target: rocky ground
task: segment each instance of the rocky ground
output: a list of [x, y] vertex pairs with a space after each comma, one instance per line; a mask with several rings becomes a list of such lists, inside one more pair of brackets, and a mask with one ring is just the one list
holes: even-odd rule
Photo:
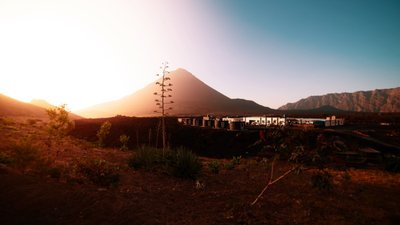
[[[49, 139], [45, 126], [46, 121], [33, 121], [28, 118], [2, 118], [0, 129], [0, 218], [1, 224], [400, 224], [400, 174], [386, 172], [378, 168], [350, 168], [346, 170], [330, 168], [326, 170], [332, 175], [333, 181], [332, 189], [318, 189], [312, 185], [311, 178], [318, 170], [310, 167], [299, 174], [292, 173], [272, 185], [254, 206], [250, 205], [267, 183], [271, 173], [271, 159], [254, 156], [242, 159], [234, 168], [228, 169], [222, 166], [218, 174], [212, 173], [207, 166], [210, 162], [216, 160], [222, 165], [227, 164], [231, 159], [216, 159], [201, 157], [203, 173], [195, 180], [176, 178], [162, 170], [150, 171], [130, 169], [127, 165], [127, 160], [135, 151], [122, 151], [116, 148], [100, 148], [92, 143], [71, 137], [64, 138], [60, 141]], [[90, 178], [78, 173], [76, 167], [89, 160], [104, 160], [119, 176], [119, 181], [107, 186], [96, 184]], [[274, 165], [274, 177], [278, 177], [293, 167], [287, 161], [277, 161]], [[23, 151], [17, 149], [24, 143], [29, 143], [30, 149]]]

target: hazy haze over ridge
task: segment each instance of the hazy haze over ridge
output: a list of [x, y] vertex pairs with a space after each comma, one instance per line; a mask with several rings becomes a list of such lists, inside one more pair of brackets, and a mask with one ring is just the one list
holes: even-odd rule
[[251, 99], [263, 105], [276, 108], [288, 102], [294, 102], [305, 96], [388, 88], [400, 86], [400, 1], [366, 1], [292, 0], [283, 1], [239, 0], [171, 0], [167, 1], [147, 0], [117, 1], [68, 0], [39, 1], [21, 0], [2, 0], [0, 4], [0, 62], [0, 92], [19, 100], [44, 99], [54, 105], [65, 103], [73, 110], [121, 98], [143, 87], [154, 80], [160, 64], [167, 59], [174, 70], [179, 67], [189, 70], [200, 79], [228, 97]]

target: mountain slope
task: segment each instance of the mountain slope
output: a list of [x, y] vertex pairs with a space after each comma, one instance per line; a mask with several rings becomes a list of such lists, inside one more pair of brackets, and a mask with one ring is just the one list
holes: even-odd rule
[[3, 116], [25, 116], [43, 118], [47, 117], [47, 113], [46, 113], [45, 109], [42, 108], [28, 103], [21, 102], [19, 101], [2, 94], [0, 94], [0, 115]]
[[[272, 112], [272, 109], [262, 106], [252, 101], [240, 99], [231, 99], [212, 88], [184, 69], [178, 69], [170, 73], [173, 92], [171, 92], [172, 98], [168, 99], [174, 101], [173, 109], [168, 113], [172, 115], [193, 115], [216, 114], [251, 114]], [[108, 117], [117, 115], [136, 116], [152, 116], [159, 115], [153, 112], [156, 109], [154, 92], [159, 91], [159, 86], [153, 83], [140, 90], [130, 95], [118, 100], [97, 105], [77, 112], [80, 115], [88, 117]]]
[[[34, 99], [32, 100], [31, 100], [30, 104], [40, 107], [44, 109], [49, 109], [57, 107], [49, 103], [45, 100], [41, 99]], [[69, 112], [69, 117], [73, 120], [81, 119], [84, 118], [76, 114]], [[47, 117], [47, 112], [46, 115]]]
[[50, 104], [46, 101], [42, 99], [34, 99], [32, 100], [31, 100], [30, 104], [32, 104], [40, 107], [46, 109], [53, 108], [54, 106]]
[[[40, 118], [48, 118], [48, 116], [45, 108], [32, 104], [22, 102], [2, 94], [0, 94], [0, 116], [22, 116]], [[69, 113], [70, 118], [74, 120], [78, 119], [82, 119], [82, 117], [72, 113]], [[41, 104], [42, 104], [46, 101], [42, 100], [41, 100]], [[46, 102], [50, 107], [55, 107], [51, 105]], [[34, 102], [37, 103], [37, 101]]]
[[334, 107], [338, 109], [349, 111], [366, 112], [400, 112], [400, 87], [396, 88], [388, 89], [378, 89], [370, 91], [362, 91], [351, 93], [335, 93], [319, 96], [313, 96], [306, 98], [294, 103], [289, 103], [279, 108], [279, 110], [302, 110], [318, 108], [324, 106], [329, 106]]

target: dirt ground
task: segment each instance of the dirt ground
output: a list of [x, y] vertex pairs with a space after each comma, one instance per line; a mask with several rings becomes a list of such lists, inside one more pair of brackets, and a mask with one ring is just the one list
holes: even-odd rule
[[[0, 127], [0, 153], [7, 156], [13, 156], [14, 145], [23, 139], [29, 138], [40, 150], [40, 154], [47, 160], [45, 164], [20, 167], [12, 162], [3, 161], [0, 165], [0, 224], [400, 224], [400, 174], [391, 173], [372, 168], [366, 169], [348, 169], [351, 178], [344, 179], [345, 171], [329, 169], [334, 178], [333, 190], [319, 190], [313, 187], [310, 181], [315, 169], [306, 170], [299, 174], [291, 174], [271, 186], [254, 206], [249, 206], [264, 187], [270, 175], [270, 165], [257, 157], [242, 158], [239, 165], [231, 170], [222, 168], [219, 174], [214, 174], [209, 171], [207, 165], [213, 159], [202, 157], [203, 172], [198, 180], [187, 180], [176, 178], [161, 171], [133, 170], [127, 166], [127, 158], [135, 152], [109, 148], [103, 149], [81, 140], [69, 137], [58, 143], [48, 139], [44, 127], [44, 121], [30, 122], [26, 118], [3, 121]], [[85, 180], [73, 180], [68, 174], [75, 162], [84, 158], [101, 158], [119, 167], [120, 180], [117, 185], [110, 187], [102, 187]], [[292, 167], [287, 162], [279, 161], [275, 166], [274, 177], [278, 177]], [[63, 168], [61, 175], [53, 178], [41, 168], [45, 166]], [[217, 159], [222, 165], [230, 159]]]

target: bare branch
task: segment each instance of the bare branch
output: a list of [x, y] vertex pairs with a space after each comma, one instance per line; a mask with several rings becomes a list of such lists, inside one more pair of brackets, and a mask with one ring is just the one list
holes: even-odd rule
[[251, 204], [251, 206], [252, 206], [257, 203], [257, 201], [261, 198], [264, 193], [269, 187], [271, 185], [277, 182], [292, 172], [298, 168], [298, 166], [293, 167], [289, 170], [287, 171], [279, 177], [274, 180], [272, 180], [273, 174], [273, 163], [272, 161], [271, 170], [271, 176], [269, 182], [267, 184], [257, 197]]

